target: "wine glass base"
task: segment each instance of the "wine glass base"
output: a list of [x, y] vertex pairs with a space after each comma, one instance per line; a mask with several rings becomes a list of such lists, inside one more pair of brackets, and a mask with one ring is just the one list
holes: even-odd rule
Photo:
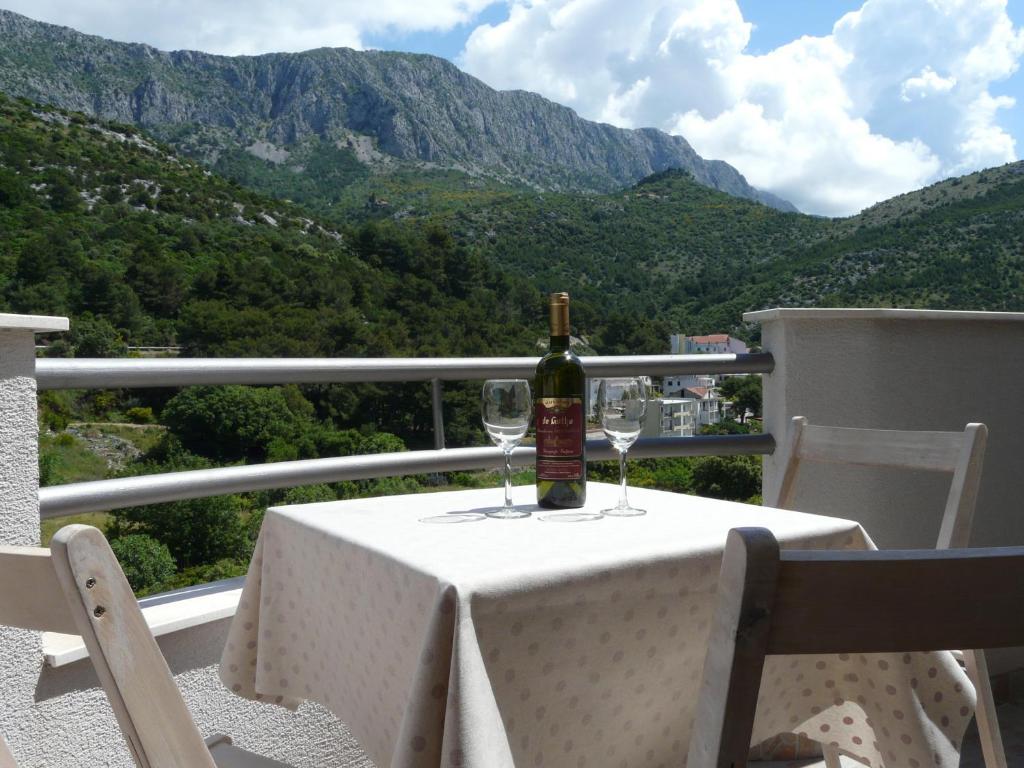
[[488, 517], [499, 519], [518, 519], [531, 516], [531, 512], [524, 510], [513, 508], [502, 507], [484, 511], [484, 514]]
[[482, 521], [486, 519], [485, 515], [480, 513], [449, 513], [445, 514], [420, 518], [418, 522], [432, 524], [456, 524]]
[[553, 522], [583, 522], [600, 520], [603, 516], [599, 513], [575, 512], [556, 513], [546, 514], [539, 517], [540, 521]]
[[647, 510], [636, 508], [628, 506], [602, 510], [601, 514], [608, 517], [629, 517], [647, 515]]

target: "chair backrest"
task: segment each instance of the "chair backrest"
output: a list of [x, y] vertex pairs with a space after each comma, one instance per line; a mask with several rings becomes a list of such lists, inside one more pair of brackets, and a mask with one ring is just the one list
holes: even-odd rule
[[984, 424], [970, 422], [962, 432], [908, 431], [845, 428], [808, 424], [805, 417], [797, 416], [792, 419], [783, 461], [784, 467], [778, 494], [772, 507], [791, 508], [801, 466], [805, 461], [878, 467], [891, 467], [942, 472], [952, 475], [951, 482], [936, 548], [964, 547], [968, 545], [979, 486], [988, 431]]
[[743, 528], [730, 531], [723, 561], [702, 686], [687, 764], [689, 768], [738, 768], [746, 765], [765, 655], [772, 654], [814, 654], [856, 652], [930, 651], [951, 648], [1011, 647], [1024, 644], [1024, 547], [985, 549], [886, 551], [780, 551], [776, 539], [767, 529]]
[[[113, 552], [100, 531], [89, 526], [73, 525], [61, 529], [54, 537], [50, 549], [0, 546], [0, 624], [30, 629], [82, 635], [90, 659], [110, 702], [134, 760], [140, 768], [216, 768]], [[0, 766], [4, 765], [1, 749]]]

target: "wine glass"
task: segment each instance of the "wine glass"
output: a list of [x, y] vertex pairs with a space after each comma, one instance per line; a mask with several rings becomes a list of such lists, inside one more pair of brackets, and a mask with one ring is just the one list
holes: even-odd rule
[[645, 510], [634, 508], [628, 503], [626, 477], [626, 452], [638, 437], [642, 429], [647, 403], [647, 386], [643, 377], [605, 379], [600, 381], [597, 399], [597, 411], [604, 433], [615, 448], [619, 451], [620, 471], [620, 497], [617, 505], [610, 509], [602, 510], [602, 514], [608, 516], [637, 516], [646, 514]]
[[532, 414], [532, 400], [528, 381], [523, 379], [508, 379], [504, 380], [489, 380], [484, 383], [481, 398], [482, 423], [491, 439], [504, 452], [505, 488], [504, 506], [486, 511], [487, 516], [505, 519], [520, 518], [530, 516], [530, 511], [516, 509], [511, 502], [511, 453], [526, 434]]

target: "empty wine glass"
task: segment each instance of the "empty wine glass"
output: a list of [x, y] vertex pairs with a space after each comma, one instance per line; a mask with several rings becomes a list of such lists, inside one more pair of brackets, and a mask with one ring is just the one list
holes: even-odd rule
[[521, 379], [489, 380], [484, 383], [481, 398], [482, 423], [491, 439], [504, 452], [505, 496], [504, 506], [486, 511], [487, 516], [506, 519], [528, 517], [529, 511], [516, 509], [511, 502], [511, 453], [526, 434], [532, 414], [532, 399], [528, 381]]
[[601, 511], [605, 516], [637, 516], [646, 514], [645, 510], [632, 507], [628, 502], [626, 476], [626, 452], [638, 437], [642, 429], [647, 403], [647, 387], [643, 377], [605, 379], [600, 381], [597, 399], [597, 411], [604, 433], [615, 448], [619, 451], [620, 471], [620, 496], [617, 506]]

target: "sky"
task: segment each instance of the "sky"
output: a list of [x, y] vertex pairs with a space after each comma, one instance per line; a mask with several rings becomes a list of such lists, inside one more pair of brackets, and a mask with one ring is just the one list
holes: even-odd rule
[[403, 50], [441, 55], [495, 88], [532, 90], [574, 109], [584, 117], [630, 128], [651, 126], [685, 137], [702, 156], [732, 163], [756, 186], [788, 199], [805, 212], [833, 216], [850, 215], [874, 203], [955, 175], [1016, 160], [1024, 150], [1024, 0], [332, 0], [246, 0], [244, 14], [235, 0], [0, 0], [0, 7], [116, 40], [144, 42], [166, 50], [188, 48], [226, 54], [252, 54], [333, 46]]

